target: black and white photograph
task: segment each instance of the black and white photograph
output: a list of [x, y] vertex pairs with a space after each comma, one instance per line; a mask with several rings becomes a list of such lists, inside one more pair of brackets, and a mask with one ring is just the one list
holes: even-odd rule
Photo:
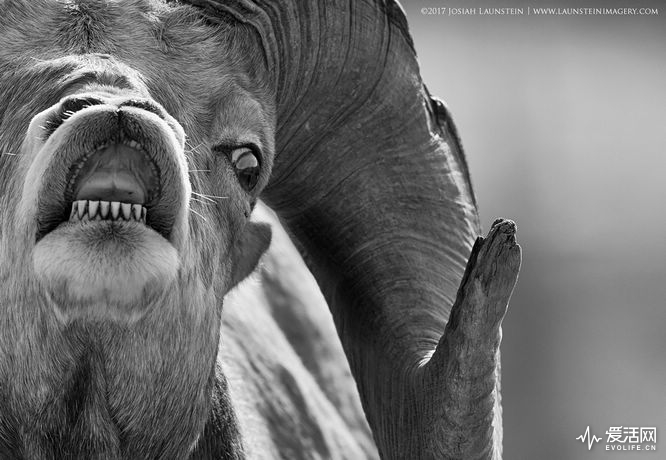
[[285, 0], [0, 0], [0, 460], [225, 460], [258, 459], [635, 460], [664, 458], [666, 421], [666, 158], [666, 6], [655, 1]]

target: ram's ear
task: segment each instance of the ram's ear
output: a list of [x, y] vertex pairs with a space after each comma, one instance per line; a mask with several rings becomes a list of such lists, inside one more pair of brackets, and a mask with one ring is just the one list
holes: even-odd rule
[[256, 268], [260, 259], [270, 245], [271, 241], [272, 233], [270, 225], [263, 223], [249, 222], [246, 227], [244, 232], [233, 252], [233, 265], [231, 289], [250, 275]]

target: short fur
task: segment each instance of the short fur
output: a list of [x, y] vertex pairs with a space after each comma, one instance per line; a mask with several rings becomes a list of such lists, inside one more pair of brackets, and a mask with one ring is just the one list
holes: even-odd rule
[[[226, 33], [203, 23], [192, 9], [139, 0], [119, 2], [3, 2], [0, 23], [0, 41], [6, 44], [0, 52], [0, 203], [3, 209], [0, 238], [0, 446], [3, 458], [183, 458], [198, 449], [207, 449], [208, 457], [236, 458], [243, 453], [223, 374], [217, 366], [221, 297], [252, 270], [267, 245], [266, 232], [247, 222], [248, 214], [270, 173], [273, 128], [272, 101], [264, 81], [248, 78], [257, 62], [242, 57], [244, 44], [253, 39], [237, 26]], [[73, 117], [46, 140], [43, 127], [63, 97], [84, 92], [104, 95], [113, 104], [129, 98], [151, 98], [162, 104], [170, 116], [165, 122], [150, 114], [137, 114], [137, 121], [152, 140], [168, 139], [172, 174], [164, 177], [166, 189], [178, 192], [166, 201], [176, 214], [174, 229], [168, 240], [138, 225], [109, 226], [113, 237], [66, 225], [41, 237], [40, 217], [63, 197], [70, 147], [95, 136], [94, 110]], [[243, 130], [248, 130], [265, 155], [260, 183], [249, 195], [240, 187], [227, 160], [212, 153], [211, 147], [222, 140], [245, 144]]]
[[[254, 34], [240, 23], [209, 24], [196, 9], [149, 0], [96, 1], [2, 0], [0, 9], [0, 176], [0, 459], [120, 458], [152, 459], [325, 458], [376, 457], [349, 371], [322, 298], [285, 300], [282, 289], [275, 291], [280, 273], [266, 273], [263, 291], [255, 282], [244, 282], [270, 243], [270, 227], [248, 219], [270, 174], [274, 156], [275, 101]], [[44, 232], [64, 198], [70, 166], [85, 152], [116, 129], [134, 131], [149, 139], [163, 165], [161, 211], [174, 217], [172, 233], [161, 236], [137, 223], [99, 227], [66, 224]], [[326, 359], [342, 372], [339, 388], [313, 380], [294, 347], [293, 337], [280, 331], [285, 310], [305, 303], [316, 305], [322, 316], [300, 320], [304, 328], [327, 332], [319, 337], [327, 346]], [[242, 189], [227, 158], [213, 146], [250, 143], [261, 149], [262, 169], [257, 187], [249, 193]], [[48, 124], [64, 98], [86, 95], [103, 98], [107, 104], [74, 114], [51, 134]], [[287, 240], [280, 236], [279, 264], [299, 278], [308, 272]], [[130, 99], [156, 101], [163, 116], [125, 108], [122, 122], [116, 127], [116, 107]], [[232, 308], [222, 323], [222, 298], [240, 282]], [[335, 408], [330, 401], [345, 401], [346, 408]], [[295, 318], [302, 314], [296, 310], [285, 317]]]

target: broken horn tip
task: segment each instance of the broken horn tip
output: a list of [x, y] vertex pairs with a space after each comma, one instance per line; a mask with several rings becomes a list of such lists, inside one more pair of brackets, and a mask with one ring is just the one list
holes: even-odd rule
[[517, 226], [515, 221], [509, 219], [501, 218], [496, 218], [491, 227], [492, 228], [499, 227], [498, 230], [503, 233], [513, 235], [515, 235], [517, 231]]

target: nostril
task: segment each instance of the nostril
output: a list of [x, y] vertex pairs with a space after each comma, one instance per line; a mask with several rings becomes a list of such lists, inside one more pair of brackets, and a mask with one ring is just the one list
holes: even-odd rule
[[44, 130], [44, 141], [59, 127], [69, 118], [76, 113], [90, 106], [103, 104], [103, 101], [93, 96], [74, 96], [64, 99], [60, 104], [60, 106], [56, 112], [50, 116], [43, 126]]
[[141, 109], [153, 113], [157, 115], [163, 119], [165, 119], [164, 110], [156, 103], [152, 101], [144, 99], [130, 99], [120, 104], [120, 107], [131, 107]]
[[103, 101], [97, 98], [90, 96], [84, 97], [74, 97], [66, 99], [61, 103], [61, 112], [63, 120], [67, 118], [73, 114], [87, 107], [95, 105], [103, 104]]

